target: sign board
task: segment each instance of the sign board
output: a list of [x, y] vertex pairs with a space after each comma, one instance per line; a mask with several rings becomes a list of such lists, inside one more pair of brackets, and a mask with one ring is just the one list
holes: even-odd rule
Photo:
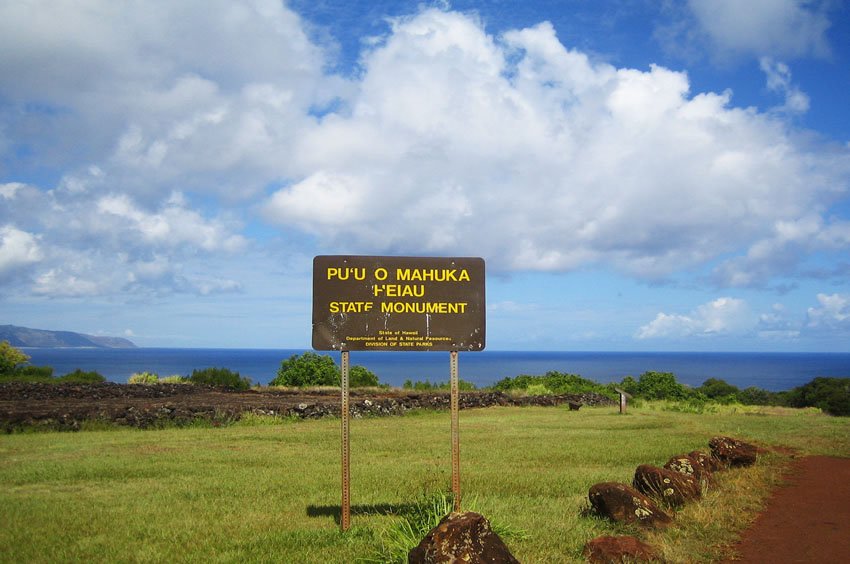
[[317, 350], [444, 351], [479, 351], [485, 348], [485, 271], [483, 258], [473, 258], [344, 256], [315, 256], [313, 270], [312, 347]]

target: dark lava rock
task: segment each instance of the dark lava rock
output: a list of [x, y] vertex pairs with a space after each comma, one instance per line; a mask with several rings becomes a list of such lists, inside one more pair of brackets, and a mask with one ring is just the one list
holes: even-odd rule
[[677, 507], [701, 497], [701, 487], [699, 482], [693, 477], [675, 471], [648, 465], [639, 465], [636, 470], [633, 482], [634, 487], [641, 492], [670, 506]]
[[[705, 481], [710, 483], [712, 480], [712, 473], [703, 463], [700, 459], [696, 458], [690, 454], [682, 454], [672, 457], [664, 466], [664, 468], [693, 478], [699, 482]], [[707, 454], [705, 458], [710, 458]]]
[[722, 469], [722, 467], [718, 460], [709, 453], [698, 450], [688, 453], [688, 456], [693, 460], [700, 465], [704, 472], [711, 474]]
[[709, 442], [709, 446], [712, 452], [712, 456], [716, 459], [725, 467], [732, 467], [749, 466], [755, 463], [760, 450], [756, 446], [730, 437], [722, 436], [715, 436]]
[[[137, 385], [109, 383], [84, 384], [1, 382], [0, 387], [0, 433], [31, 427], [78, 430], [85, 421], [96, 421], [144, 428], [188, 424], [198, 420], [208, 420], [215, 424], [239, 419], [246, 413], [279, 417], [310, 419], [341, 415], [340, 390], [311, 390], [266, 388], [259, 390], [236, 390], [189, 384], [171, 384]], [[415, 409], [450, 409], [450, 394], [446, 392], [372, 391], [355, 389], [350, 392], [350, 413], [354, 418], [402, 414]], [[614, 404], [609, 397], [591, 393], [544, 396], [513, 396], [499, 392], [471, 391], [460, 393], [460, 409], [496, 406], [556, 406], [571, 402], [592, 406]]]
[[473, 564], [494, 563], [518, 564], [518, 560], [513, 556], [499, 536], [492, 531], [489, 521], [480, 514], [472, 512], [453, 512], [443, 518], [437, 526], [428, 533], [418, 546], [411, 550], [408, 556], [408, 563], [451, 563], [460, 562]]
[[620, 564], [624, 562], [648, 562], [660, 560], [659, 554], [654, 548], [633, 536], [601, 536], [587, 542], [582, 553], [588, 561], [594, 564]]
[[655, 502], [631, 486], [624, 484], [612, 482], [596, 484], [590, 488], [588, 497], [592, 507], [597, 514], [617, 522], [641, 524], [645, 526], [662, 527], [672, 522], [672, 517], [657, 506]]

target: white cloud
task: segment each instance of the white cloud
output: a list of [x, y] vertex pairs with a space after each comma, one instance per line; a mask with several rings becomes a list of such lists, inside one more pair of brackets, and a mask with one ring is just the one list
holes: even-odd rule
[[10, 183], [0, 184], [0, 196], [5, 200], [11, 200], [15, 198], [18, 191], [24, 188], [26, 184], [14, 182]]
[[[0, 82], [0, 95], [9, 108], [5, 135], [38, 154], [41, 164], [73, 165], [82, 160], [96, 161], [115, 178], [122, 178], [129, 186], [141, 173], [144, 177], [132, 187], [138, 191], [170, 191], [169, 182], [191, 183], [195, 189], [228, 194], [238, 187], [243, 195], [261, 189], [267, 178], [280, 175], [297, 131], [309, 125], [311, 106], [325, 104], [345, 91], [343, 80], [323, 75], [326, 57], [321, 47], [310, 42], [297, 15], [277, 0], [198, 0], [134, 3], [118, 6], [106, 0], [89, 0], [84, 7], [72, 2], [1, 3], [0, 12], [0, 75], [16, 79]], [[102, 158], [114, 150], [108, 162]]]
[[774, 110], [791, 114], [798, 114], [805, 113], [809, 108], [809, 97], [791, 82], [791, 72], [788, 66], [784, 63], [776, 61], [769, 57], [760, 57], [760, 67], [766, 76], [768, 89], [781, 95], [784, 97], [784, 104]]
[[759, 57], [764, 55], [782, 57], [825, 56], [829, 51], [826, 33], [830, 25], [827, 13], [829, 2], [806, 0], [748, 0], [744, 2], [737, 0], [688, 0], [688, 6], [701, 32], [705, 35], [720, 57], [741, 54]]
[[808, 309], [807, 314], [808, 319], [807, 326], [810, 329], [829, 329], [833, 330], [838, 329], [850, 330], [850, 295], [837, 293], [831, 294], [820, 293], [816, 296], [819, 303], [819, 307], [813, 307]]
[[636, 334], [637, 339], [674, 338], [696, 336], [712, 336], [728, 334], [739, 334], [751, 330], [755, 324], [755, 319], [746, 302], [740, 299], [726, 297], [722, 297], [698, 307], [687, 315], [658, 313], [654, 320], [640, 328]]
[[566, 270], [602, 261], [637, 276], [657, 278], [748, 248], [754, 241], [771, 237], [777, 223], [797, 221], [846, 189], [850, 175], [850, 152], [807, 147], [793, 139], [781, 117], [731, 107], [729, 93], [690, 93], [687, 75], [656, 66], [645, 72], [592, 63], [585, 54], [564, 48], [549, 24], [489, 37], [475, 20], [456, 13], [427, 10], [414, 17], [395, 21], [391, 34], [364, 57], [364, 73], [347, 112], [329, 115], [302, 136], [291, 167], [302, 175], [267, 199], [265, 215], [282, 226], [294, 225], [318, 236], [325, 247], [363, 252], [417, 252], [484, 255], [495, 269]]
[[821, 252], [833, 253], [847, 249], [850, 245], [850, 222], [832, 218], [825, 221], [821, 216], [810, 213], [793, 220], [777, 220], [765, 237], [752, 242], [746, 254], [725, 261], [716, 268], [714, 274], [716, 282], [723, 286], [742, 287], [759, 287], [767, 285], [774, 277], [795, 272], [806, 258]]
[[[197, 212], [186, 207], [186, 203], [181, 194], [175, 192], [158, 212], [151, 213], [137, 207], [130, 197], [125, 195], [109, 195], [98, 200], [96, 211], [102, 217], [119, 219], [126, 235], [132, 237], [138, 236], [149, 243], [163, 247], [176, 247], [187, 245], [210, 252], [215, 251], [235, 252], [245, 247], [247, 241], [241, 236], [228, 233], [225, 225], [217, 221], [207, 221]], [[109, 229], [115, 229], [115, 223], [107, 220]]]
[[[251, 248], [242, 229], [256, 211], [291, 234], [294, 227], [338, 252], [484, 255], [493, 270], [567, 270], [600, 263], [640, 277], [656, 279], [745, 252], [720, 267], [716, 278], [730, 284], [754, 284], [781, 271], [780, 255], [795, 257], [814, 247], [840, 254], [850, 245], [843, 223], [828, 218], [829, 205], [846, 194], [850, 168], [850, 151], [799, 142], [782, 113], [733, 108], [730, 93], [691, 93], [687, 74], [656, 66], [641, 71], [592, 62], [586, 54], [565, 47], [547, 23], [492, 37], [474, 17], [432, 9], [393, 21], [389, 32], [362, 54], [362, 74], [348, 81], [324, 72], [328, 58], [323, 47], [310, 42], [298, 17], [278, 1], [148, 3], [121, 7], [91, 0], [86, 11], [64, 3], [52, 6], [51, 18], [34, 18], [47, 5], [37, 2], [0, 5], [0, 73], [17, 78], [0, 84], [0, 96], [9, 104], [0, 124], [6, 136], [27, 147], [51, 170], [66, 171], [56, 186], [1, 185], [0, 221], [31, 235], [42, 251], [35, 291], [44, 294], [66, 282], [76, 296], [100, 292], [237, 291], [245, 281], [204, 275], [202, 267], [212, 256], [232, 256]], [[787, 67], [772, 61], [764, 69], [790, 109], [802, 109]], [[782, 226], [812, 224], [804, 236], [784, 236]], [[207, 211], [217, 205], [231, 210], [222, 214]]]
[[0, 280], [9, 277], [15, 272], [30, 265], [37, 263], [43, 259], [44, 255], [38, 240], [37, 236], [10, 225], [0, 226]]

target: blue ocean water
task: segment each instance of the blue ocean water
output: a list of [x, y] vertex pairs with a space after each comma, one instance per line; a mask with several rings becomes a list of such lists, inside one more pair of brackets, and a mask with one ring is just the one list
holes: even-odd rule
[[[720, 378], [740, 388], [754, 386], [773, 391], [787, 390], [806, 383], [817, 376], [850, 377], [850, 353], [748, 353], [642, 352], [533, 352], [484, 351], [459, 354], [459, 377], [484, 387], [503, 378], [524, 374], [539, 375], [552, 370], [579, 375], [601, 383], [617, 381], [628, 375], [636, 377], [647, 371], [673, 372], [683, 384], [698, 386], [708, 378]], [[134, 372], [149, 371], [164, 376], [176, 374], [187, 375], [195, 368], [225, 367], [251, 378], [255, 383], [266, 384], [273, 379], [282, 360], [306, 351], [302, 349], [185, 349], [163, 348], [107, 349], [32, 348], [24, 350], [31, 358], [31, 364], [53, 366], [56, 376], [78, 369], [98, 371], [111, 381], [124, 383]], [[364, 366], [374, 372], [383, 383], [400, 387], [406, 379], [416, 380], [447, 381], [449, 377], [449, 352], [351, 352], [351, 364]], [[339, 365], [340, 353], [330, 353]]]

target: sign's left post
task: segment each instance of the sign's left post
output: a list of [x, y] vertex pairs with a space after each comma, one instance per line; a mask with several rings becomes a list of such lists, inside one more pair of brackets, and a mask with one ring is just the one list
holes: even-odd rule
[[342, 489], [341, 512], [341, 529], [346, 532], [350, 527], [350, 440], [349, 425], [350, 421], [349, 398], [349, 382], [350, 364], [349, 351], [343, 350], [341, 354], [341, 428], [342, 438], [341, 443]]

